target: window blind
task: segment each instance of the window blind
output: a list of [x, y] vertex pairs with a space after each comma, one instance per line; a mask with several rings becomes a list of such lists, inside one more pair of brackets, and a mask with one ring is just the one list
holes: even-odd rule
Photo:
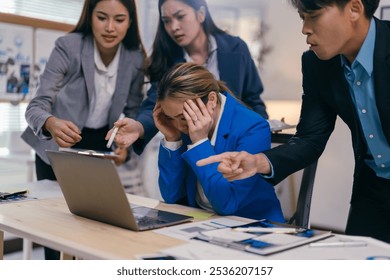
[[82, 7], [85, 0], [0, 0], [0, 11], [3, 13], [8, 13], [23, 16], [58, 22], [69, 24], [76, 24], [81, 13]]

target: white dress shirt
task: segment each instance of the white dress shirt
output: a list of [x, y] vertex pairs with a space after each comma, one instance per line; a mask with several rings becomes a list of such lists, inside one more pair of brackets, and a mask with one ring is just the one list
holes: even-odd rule
[[[207, 68], [214, 76], [215, 79], [218, 80], [220, 79], [220, 74], [218, 69], [217, 50], [218, 48], [215, 37], [211, 35], [208, 38], [209, 46], [208, 53], [208, 57], [204, 65], [203, 66]], [[188, 62], [193, 62], [191, 58], [187, 52], [183, 49], [184, 51], [184, 59]]]
[[88, 118], [85, 126], [89, 128], [98, 129], [103, 127], [108, 124], [108, 118], [109, 112], [112, 102], [112, 97], [114, 93], [116, 85], [117, 74], [119, 62], [120, 55], [122, 46], [120, 45], [116, 53], [114, 58], [111, 63], [107, 66], [103, 63], [95, 41], [94, 43], [94, 58], [95, 62], [94, 87], [94, 92], [90, 101], [90, 109]]

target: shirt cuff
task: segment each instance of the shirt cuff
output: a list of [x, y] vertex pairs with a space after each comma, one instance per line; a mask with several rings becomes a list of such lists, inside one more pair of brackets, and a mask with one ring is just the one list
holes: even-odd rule
[[188, 147], [188, 151], [189, 150], [199, 145], [208, 140], [208, 138], [203, 138], [205, 139], [202, 139], [195, 143], [187, 146]]
[[265, 154], [264, 155], [265, 157], [269, 163], [271, 171], [271, 174], [270, 175], [262, 174], [260, 173], [261, 176], [266, 179], [270, 179], [274, 178], [274, 170], [273, 166], [271, 162]]
[[182, 140], [176, 141], [168, 141], [164, 138], [163, 137], [162, 145], [166, 148], [172, 151], [178, 150], [183, 144], [183, 141]]

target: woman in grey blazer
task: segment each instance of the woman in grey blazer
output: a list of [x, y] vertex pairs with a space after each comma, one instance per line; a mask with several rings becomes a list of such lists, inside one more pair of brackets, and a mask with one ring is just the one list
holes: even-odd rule
[[[101, 150], [107, 149], [105, 137], [109, 129], [122, 113], [128, 117], [135, 117], [143, 98], [142, 87], [144, 79], [143, 71], [145, 56], [145, 52], [140, 37], [134, 0], [116, 0], [112, 1], [92, 0], [86, 0], [78, 23], [73, 31], [57, 40], [40, 80], [36, 95], [31, 101], [26, 110], [26, 119], [29, 126], [24, 132], [22, 137], [36, 152], [36, 171], [38, 180], [47, 179], [56, 179], [45, 153], [45, 149], [56, 150], [60, 147], [84, 148]], [[117, 164], [124, 162], [128, 151], [117, 149], [114, 152], [120, 154]]]
[[[45, 149], [55, 150], [59, 147], [75, 147], [93, 149], [104, 149], [106, 142], [104, 138], [108, 130], [118, 118], [122, 112], [127, 116], [134, 117], [143, 98], [141, 87], [143, 83], [143, 68], [145, 53], [140, 38], [137, 21], [136, 8], [133, 0], [107, 1], [89, 0], [85, 2], [81, 18], [73, 31], [57, 40], [45, 69], [40, 78], [40, 83], [35, 96], [31, 101], [26, 110], [26, 118], [29, 126], [23, 134], [23, 139], [34, 148], [39, 159], [48, 164], [48, 160], [45, 154]], [[92, 135], [102, 137], [90, 139]]]

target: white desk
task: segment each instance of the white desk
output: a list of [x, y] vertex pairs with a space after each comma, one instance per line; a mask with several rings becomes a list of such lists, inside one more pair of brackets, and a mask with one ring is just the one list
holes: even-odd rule
[[[136, 232], [73, 215], [69, 211], [62, 196], [54, 199], [39, 199], [16, 203], [0, 204], [0, 257], [2, 257], [3, 236], [2, 231], [6, 231], [51, 248], [86, 259], [134, 259], [139, 255], [160, 252], [170, 253], [191, 259], [294, 259], [303, 260], [312, 259], [365, 259], [371, 256], [390, 256], [390, 244], [369, 238], [337, 235], [331, 239], [326, 239], [319, 242], [327, 242], [341, 239], [362, 240], [368, 242], [366, 247], [311, 248], [307, 245], [299, 247], [265, 257], [253, 254], [245, 253], [202, 242], [181, 240], [152, 231]], [[32, 196], [41, 193], [42, 197], [52, 197], [59, 194], [59, 189], [55, 182], [49, 181], [41, 181], [29, 185]], [[207, 213], [203, 210], [177, 205], [170, 205], [161, 202], [157, 208], [184, 214]], [[137, 204], [150, 206], [149, 199], [129, 195]], [[207, 219], [203, 217], [194, 221]]]
[[[152, 253], [162, 249], [181, 244], [183, 241], [168, 237], [165, 237], [152, 231], [136, 232], [77, 216], [70, 213], [63, 197], [58, 198], [40, 199], [19, 202], [0, 204], [0, 258], [2, 258], [3, 252], [3, 231], [6, 231], [39, 244], [49, 247], [67, 254], [85, 259], [134, 259], [139, 254]], [[160, 202], [159, 209], [185, 214], [194, 211], [194, 208], [176, 205], [167, 205]], [[155, 200], [127, 195], [134, 198], [132, 202], [141, 205], [149, 206]], [[31, 195], [34, 195], [34, 188], [42, 188], [37, 181], [34, 186], [30, 186]], [[205, 212], [202, 210], [196, 210], [200, 212]]]
[[[0, 161], [7, 163], [15, 163], [23, 165], [27, 165], [27, 182], [33, 182], [35, 179], [35, 153], [30, 149], [26, 148], [27, 144], [21, 142], [19, 134], [21, 133], [10, 132], [9, 140], [11, 145], [13, 140], [16, 147], [14, 148], [20, 148], [19, 150], [17, 149], [14, 151], [7, 148], [0, 149]], [[23, 239], [23, 255], [25, 259], [29, 259], [31, 256], [32, 244], [28, 239]], [[3, 190], [4, 186], [2, 186], [2, 192], [7, 190]]]
[[374, 239], [367, 237], [355, 236], [335, 235], [317, 242], [337, 242], [341, 240], [360, 240], [366, 242], [368, 246], [360, 247], [310, 247], [310, 245], [304, 245], [281, 252], [265, 256], [260, 256], [255, 254], [251, 254], [210, 244], [200, 241], [193, 241], [174, 247], [162, 250], [163, 253], [174, 256], [181, 259], [219, 259], [217, 260], [252, 259], [279, 260], [365, 260], [371, 257], [385, 257], [390, 258], [390, 244]]
[[[2, 191], [14, 191], [22, 189], [26, 187], [29, 191], [29, 196], [32, 197], [41, 199], [59, 197], [63, 197], [62, 193], [57, 183], [58, 182], [47, 180], [43, 180], [38, 182], [23, 183], [13, 184], [6, 186], [2, 186]], [[32, 249], [33, 245], [30, 239], [23, 238], [23, 260], [27, 260], [31, 259]], [[4, 204], [8, 202], [1, 202], [0, 205]]]

